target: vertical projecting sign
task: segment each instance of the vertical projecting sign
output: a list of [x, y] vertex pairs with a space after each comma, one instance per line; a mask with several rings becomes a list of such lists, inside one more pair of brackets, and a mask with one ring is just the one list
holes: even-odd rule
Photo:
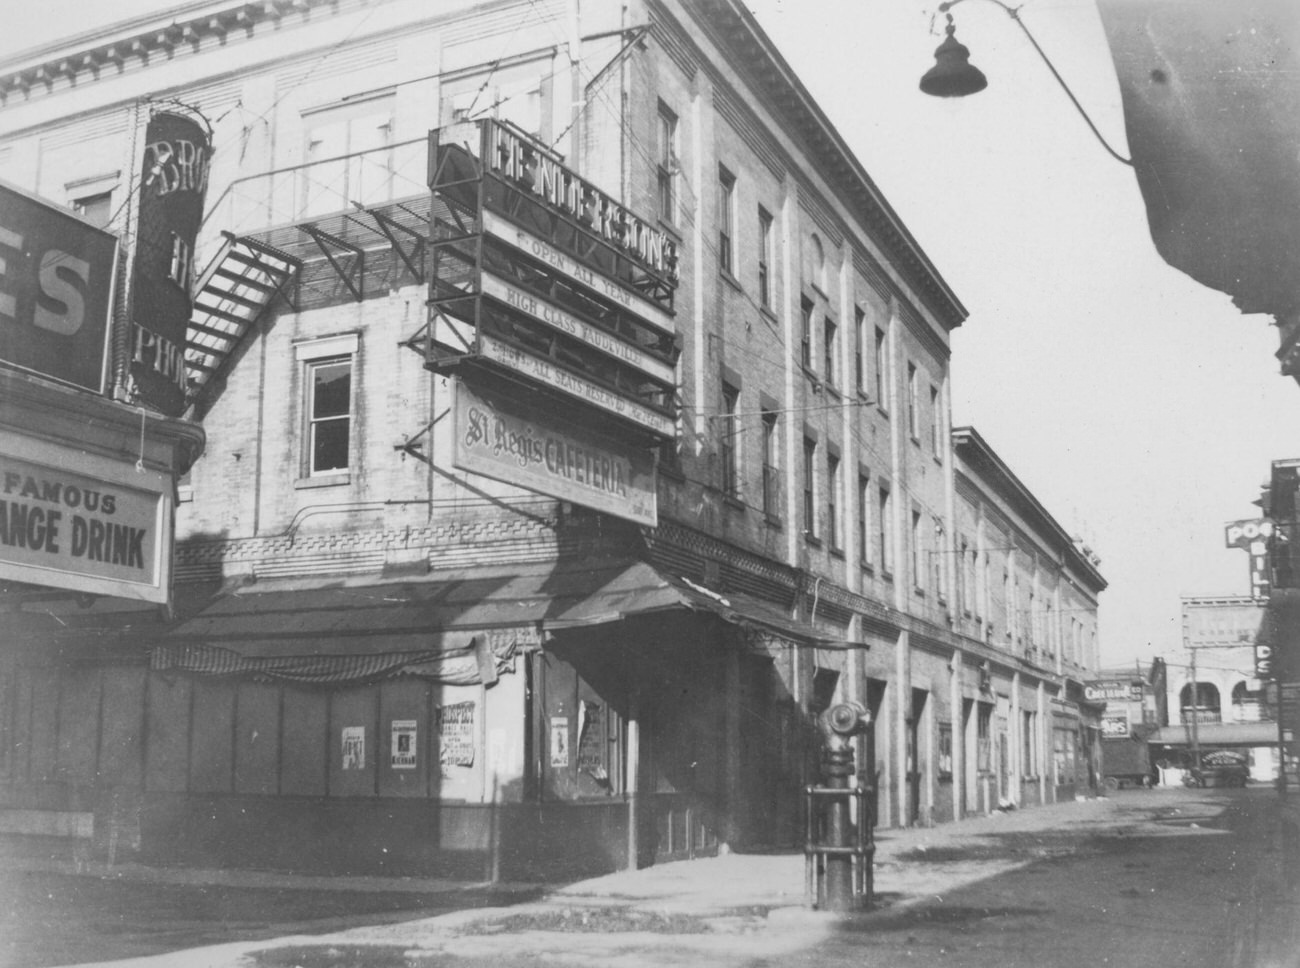
[[139, 217], [132, 278], [132, 321], [130, 351], [130, 371], [138, 401], [172, 417], [182, 415], [186, 404], [185, 334], [192, 310], [192, 253], [202, 217], [211, 150], [207, 125], [201, 119], [163, 111], [151, 116], [145, 131], [145, 146], [139, 185]]

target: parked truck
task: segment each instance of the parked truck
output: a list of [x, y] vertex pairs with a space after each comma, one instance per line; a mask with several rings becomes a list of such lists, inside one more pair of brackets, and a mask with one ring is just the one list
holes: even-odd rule
[[1147, 738], [1151, 728], [1135, 727], [1127, 737], [1102, 737], [1103, 771], [1107, 787], [1113, 790], [1132, 786], [1147, 787], [1152, 785], [1154, 772], [1151, 762]]

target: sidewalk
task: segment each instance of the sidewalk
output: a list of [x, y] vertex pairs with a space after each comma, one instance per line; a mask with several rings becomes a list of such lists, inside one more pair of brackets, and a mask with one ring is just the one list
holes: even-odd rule
[[[801, 852], [727, 855], [658, 865], [640, 870], [619, 872], [553, 889], [537, 899], [538, 885], [484, 885], [415, 878], [309, 877], [258, 872], [149, 868], [139, 864], [82, 865], [78, 873], [176, 883], [364, 891], [460, 892], [491, 889], [507, 906], [467, 909], [416, 920], [357, 928], [328, 935], [231, 944], [111, 963], [120, 968], [160, 968], [184, 965], [199, 968], [241, 968], [263, 964], [299, 963], [294, 953], [318, 951], [324, 946], [360, 946], [377, 950], [411, 948], [456, 958], [487, 960], [512, 957], [521, 950], [567, 958], [579, 950], [594, 963], [637, 947], [663, 955], [666, 963], [732, 963], [738, 958], [766, 958], [801, 951], [829, 936], [847, 916], [811, 910], [805, 898], [805, 861]], [[873, 883], [877, 906], [896, 910], [1048, 857], [1057, 849], [1049, 832], [1071, 827], [1077, 833], [1115, 822], [1115, 801], [1097, 798], [996, 814], [928, 828], [879, 830]], [[0, 861], [73, 873], [73, 860], [5, 854], [0, 844]]]

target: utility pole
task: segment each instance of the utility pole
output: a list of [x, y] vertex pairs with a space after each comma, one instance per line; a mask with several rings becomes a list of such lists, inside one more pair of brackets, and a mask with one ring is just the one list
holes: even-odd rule
[[1199, 772], [1201, 766], [1199, 742], [1199, 689], [1197, 673], [1197, 649], [1189, 647], [1191, 655], [1190, 667], [1192, 683], [1192, 731], [1193, 768]]

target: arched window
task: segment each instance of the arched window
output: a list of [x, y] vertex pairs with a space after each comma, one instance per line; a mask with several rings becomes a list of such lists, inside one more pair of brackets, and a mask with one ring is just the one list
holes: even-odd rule
[[818, 235], [814, 233], [810, 238], [809, 266], [810, 280], [821, 292], [826, 293], [826, 277], [825, 254], [823, 245]]
[[1256, 722], [1270, 718], [1264, 707], [1265, 698], [1262, 690], [1250, 690], [1246, 681], [1240, 681], [1233, 686], [1231, 696], [1232, 717], [1235, 722]]
[[1180, 691], [1180, 704], [1182, 712], [1182, 722], [1190, 723], [1195, 715], [1197, 722], [1221, 722], [1220, 694], [1217, 686], [1207, 682], [1200, 682], [1196, 684], [1188, 683]]

